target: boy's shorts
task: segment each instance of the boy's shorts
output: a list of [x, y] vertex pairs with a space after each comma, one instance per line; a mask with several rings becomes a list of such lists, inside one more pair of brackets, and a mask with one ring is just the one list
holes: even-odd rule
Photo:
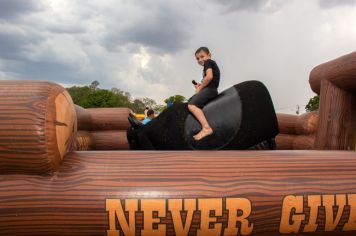
[[205, 88], [203, 90], [198, 93], [194, 95], [188, 100], [188, 104], [194, 105], [200, 108], [202, 108], [208, 103], [216, 97], [217, 97], [218, 93], [217, 89]]

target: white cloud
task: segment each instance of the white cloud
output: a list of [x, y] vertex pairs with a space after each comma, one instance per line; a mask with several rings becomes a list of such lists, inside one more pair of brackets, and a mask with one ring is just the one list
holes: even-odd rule
[[76, 84], [80, 85], [88, 84], [97, 79], [104, 88], [116, 87], [129, 92], [136, 97], [151, 97], [160, 103], [170, 95], [181, 94], [189, 98], [193, 93], [191, 79], [200, 80], [202, 69], [195, 61], [193, 53], [200, 46], [209, 46], [222, 72], [220, 91], [244, 80], [260, 80], [266, 84], [270, 91], [277, 110], [287, 107], [304, 106], [313, 94], [309, 87], [308, 78], [310, 70], [316, 65], [355, 50], [356, 32], [356, 7], [348, 1], [314, 0], [265, 0], [251, 1], [243, 0], [205, 1], [199, 0], [189, 1], [107, 0], [98, 1], [54, 0], [30, 1], [26, 4], [19, 5], [24, 0], [6, 1], [7, 5], [0, 1], [0, 8], [5, 12], [6, 6], [11, 14], [3, 14], [0, 21], [0, 78], [21, 78], [50, 80], [67, 85]]

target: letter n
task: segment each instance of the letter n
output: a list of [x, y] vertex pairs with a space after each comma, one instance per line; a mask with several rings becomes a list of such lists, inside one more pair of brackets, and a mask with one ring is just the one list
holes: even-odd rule
[[[109, 215], [109, 230], [107, 230], [107, 236], [119, 236], [120, 234], [118, 230], [116, 228], [116, 216], [118, 220], [118, 221], [125, 236], [135, 236], [135, 213], [138, 209], [138, 200], [136, 199], [129, 199], [125, 200], [125, 211], [124, 210], [121, 203], [120, 199], [107, 199], [106, 202], [106, 211], [108, 211]], [[128, 212], [128, 220], [127, 220], [124, 212]]]

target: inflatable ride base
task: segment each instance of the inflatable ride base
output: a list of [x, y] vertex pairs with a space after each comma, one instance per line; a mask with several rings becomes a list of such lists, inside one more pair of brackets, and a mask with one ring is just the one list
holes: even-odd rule
[[58, 173], [53, 176], [43, 176], [5, 175], [1, 176], [0, 207], [0, 235], [12, 236], [23, 235], [130, 235], [283, 235], [356, 235], [356, 153], [341, 151], [193, 151], [171, 152], [145, 151], [123, 151], [117, 152], [101, 151], [99, 152], [73, 152], [64, 160]]

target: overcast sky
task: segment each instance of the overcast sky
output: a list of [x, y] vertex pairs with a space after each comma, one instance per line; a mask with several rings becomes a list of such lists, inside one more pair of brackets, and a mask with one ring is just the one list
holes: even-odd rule
[[67, 86], [74, 85], [87, 85], [96, 79], [101, 83], [100, 87], [109, 89], [115, 87], [129, 92], [135, 97], [150, 97], [161, 103], [169, 95], [180, 94], [189, 97], [193, 94], [192, 79], [201, 80], [202, 67], [195, 62], [194, 51], [201, 46], [209, 47], [222, 72], [220, 91], [245, 80], [260, 80], [268, 87], [274, 102], [276, 110], [285, 112], [294, 111], [297, 104], [303, 107], [313, 95], [308, 83], [309, 72], [316, 65], [354, 51], [356, 47], [356, 0], [169, 0], [86, 0], [0, 0], [0, 79], [36, 79], [53, 81]]

